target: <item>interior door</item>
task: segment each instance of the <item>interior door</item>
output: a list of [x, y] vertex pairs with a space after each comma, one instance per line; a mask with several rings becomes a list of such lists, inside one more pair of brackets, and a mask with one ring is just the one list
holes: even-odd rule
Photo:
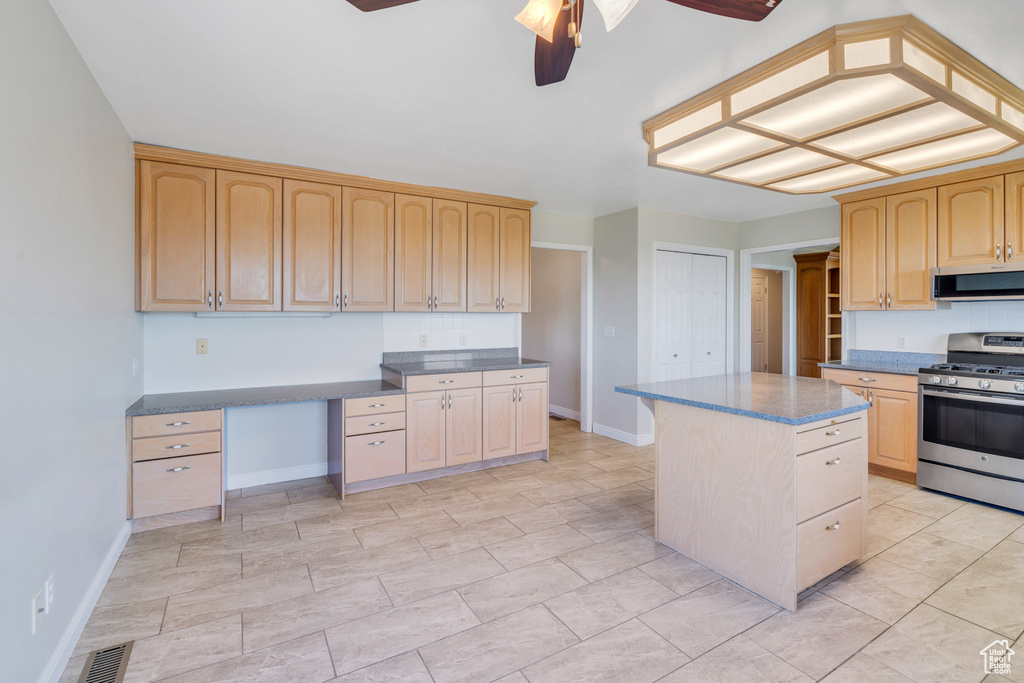
[[655, 380], [660, 381], [683, 379], [691, 376], [691, 347], [693, 259], [693, 254], [658, 250], [656, 254], [656, 321]]
[[751, 276], [751, 370], [757, 372], [768, 371], [767, 352], [768, 341], [767, 336], [767, 301], [766, 296], [767, 278], [763, 276]]
[[445, 465], [450, 466], [482, 460], [482, 390], [478, 388], [449, 391], [446, 407], [446, 448]]
[[727, 262], [725, 257], [693, 254], [693, 296], [692, 351], [693, 357], [691, 369], [692, 377], [697, 377], [724, 374], [726, 370], [726, 360]]

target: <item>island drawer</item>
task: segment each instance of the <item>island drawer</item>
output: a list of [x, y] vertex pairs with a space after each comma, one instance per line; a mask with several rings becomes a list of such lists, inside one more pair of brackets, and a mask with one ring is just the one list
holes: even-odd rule
[[466, 372], [464, 373], [457, 373], [407, 376], [405, 385], [407, 392], [417, 392], [441, 390], [449, 390], [465, 388], [474, 388], [482, 386], [482, 372]]
[[133, 514], [135, 519], [199, 508], [220, 505], [222, 492], [221, 453], [204, 454], [133, 463], [133, 482], [132, 486]]
[[858, 414], [852, 418], [845, 416], [832, 421], [828, 424], [806, 431], [797, 434], [797, 455], [802, 454], [823, 448], [863, 437], [865, 421]]
[[918, 374], [909, 375], [836, 369], [832, 368], [822, 368], [822, 378], [835, 381], [841, 385], [862, 388], [891, 390], [896, 391], [917, 392]]
[[813, 518], [798, 525], [798, 564], [797, 591], [803, 590], [861, 556], [863, 533], [862, 499], [858, 498], [835, 509]]
[[374, 415], [378, 414], [405, 411], [405, 394], [374, 396], [369, 397], [346, 399], [344, 406], [346, 418], [356, 416]]
[[797, 457], [797, 522], [804, 521], [861, 496], [863, 479], [866, 466], [863, 440], [854, 440], [821, 449]]
[[367, 416], [346, 417], [345, 422], [345, 435], [349, 436], [398, 430], [406, 428], [406, 412], [395, 412], [394, 413], [378, 414]]
[[522, 368], [524, 369], [509, 370], [487, 371], [483, 373], [483, 386], [486, 387], [519, 384], [548, 382], [548, 368]]
[[404, 430], [385, 432], [370, 436], [366, 435], [345, 437], [344, 475], [346, 484], [406, 473], [406, 431]]
[[192, 455], [217, 452], [221, 451], [221, 431], [211, 431], [197, 433], [139, 439], [133, 439], [132, 446], [132, 459], [137, 462], [179, 456]]
[[221, 427], [221, 410], [201, 411], [132, 417], [132, 438], [140, 438], [208, 431], [219, 431]]

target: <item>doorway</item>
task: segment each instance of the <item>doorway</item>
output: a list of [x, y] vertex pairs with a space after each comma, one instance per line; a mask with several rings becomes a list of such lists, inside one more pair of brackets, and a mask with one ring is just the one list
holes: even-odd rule
[[656, 282], [655, 381], [675, 380], [726, 373], [727, 343], [727, 258], [719, 256], [662, 250], [657, 250], [655, 260]]
[[751, 272], [751, 371], [781, 374], [783, 369], [783, 275], [782, 271], [753, 268]]

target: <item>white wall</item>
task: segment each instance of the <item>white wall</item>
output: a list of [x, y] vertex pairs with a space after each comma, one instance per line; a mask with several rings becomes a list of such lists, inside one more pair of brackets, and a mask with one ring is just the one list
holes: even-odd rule
[[[131, 141], [47, 1], [11, 0], [5, 3], [0, 29], [0, 231], [0, 353], [4, 359], [0, 379], [0, 413], [3, 430], [3, 475], [0, 479], [0, 638], [4, 655], [0, 679], [27, 683], [60, 672], [116, 555], [127, 536], [124, 411], [142, 392], [141, 375], [132, 377], [132, 357], [142, 357], [142, 318], [133, 311], [134, 165]], [[36, 635], [30, 635], [30, 601], [51, 573], [55, 580], [55, 602]]]
[[[856, 318], [854, 337], [851, 341], [850, 347], [867, 350], [906, 351], [932, 353], [946, 353], [947, 336], [952, 333], [969, 332], [1024, 332], [1024, 301], [1007, 302], [954, 302], [950, 304], [939, 304], [940, 309], [935, 311], [858, 311], [847, 314]], [[898, 341], [899, 335], [907, 335], [907, 348], [899, 348]]]
[[553, 413], [578, 419], [581, 408], [581, 323], [582, 285], [584, 252], [533, 248], [532, 253], [532, 284], [534, 293], [531, 313], [523, 315], [522, 356], [550, 361], [552, 365], [549, 371], [549, 402]]
[[531, 218], [531, 241], [536, 242], [542, 242], [590, 246], [594, 245], [594, 219], [589, 217], [533, 211]]
[[743, 249], [796, 243], [834, 237], [838, 243], [841, 214], [839, 204], [828, 207], [778, 216], [746, 222], [739, 224], [739, 248]]
[[[521, 314], [501, 313], [384, 313], [383, 318], [383, 351], [388, 352], [425, 350], [501, 348], [519, 346], [518, 335]], [[420, 347], [420, 337], [423, 333], [427, 335], [428, 343], [426, 347]], [[534, 302], [538, 292], [534, 289]]]

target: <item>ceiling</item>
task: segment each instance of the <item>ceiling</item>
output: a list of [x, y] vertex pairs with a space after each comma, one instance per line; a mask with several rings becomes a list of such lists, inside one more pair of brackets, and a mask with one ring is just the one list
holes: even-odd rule
[[[595, 217], [638, 206], [739, 222], [833, 205], [830, 195], [794, 196], [648, 167], [641, 122], [836, 24], [911, 13], [1024, 89], [1023, 4], [1018, 0], [784, 0], [763, 23], [744, 22], [698, 12], [660, 0], [642, 0], [616, 30], [606, 34], [595, 6], [588, 4], [583, 24], [584, 43], [565, 82], [538, 88], [533, 83], [533, 34], [512, 19], [526, 0], [426, 0], [367, 15], [341, 0], [50, 0], [132, 139], [140, 142], [408, 182], [520, 197], [538, 201], [538, 210]], [[1024, 157], [1023, 148], [962, 167]]]

